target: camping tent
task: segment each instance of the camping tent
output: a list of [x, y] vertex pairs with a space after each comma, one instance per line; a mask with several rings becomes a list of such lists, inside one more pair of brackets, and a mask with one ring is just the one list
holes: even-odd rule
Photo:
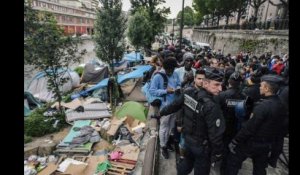
[[125, 103], [117, 110], [116, 115], [118, 118], [122, 118], [126, 116], [131, 116], [136, 119], [145, 122], [146, 120], [145, 107], [141, 104], [137, 102], [131, 101]]
[[[47, 88], [47, 82], [48, 78], [46, 77], [44, 72], [38, 72], [33, 78], [29, 84], [27, 91], [28, 91], [36, 98], [42, 101], [47, 102], [53, 101], [54, 94], [50, 91]], [[79, 85], [80, 79], [79, 75], [75, 72], [71, 70], [68, 70], [64, 73], [63, 78], [69, 78], [69, 80], [61, 87], [60, 88], [61, 91], [64, 92], [70, 91], [72, 88], [80, 86]], [[63, 72], [63, 70], [60, 70], [60, 72]]]

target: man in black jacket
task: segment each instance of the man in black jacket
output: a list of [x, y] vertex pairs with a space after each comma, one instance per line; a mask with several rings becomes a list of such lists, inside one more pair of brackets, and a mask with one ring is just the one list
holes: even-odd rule
[[223, 146], [222, 136], [225, 129], [225, 124], [220, 107], [213, 99], [213, 95], [218, 95], [221, 90], [222, 80], [223, 76], [221, 72], [216, 69], [205, 69], [205, 78], [203, 81], [203, 88], [198, 89], [196, 88], [189, 88], [185, 90], [181, 97], [176, 100], [171, 104], [163, 108], [160, 112], [160, 116], [175, 112], [180, 108], [183, 108], [183, 133], [185, 140], [185, 158], [181, 162], [177, 164], [177, 175], [188, 175], [194, 168], [194, 174], [209, 175], [210, 171], [210, 166], [222, 158]]
[[286, 117], [285, 113], [282, 109], [283, 104], [279, 98], [276, 94], [283, 80], [281, 76], [275, 75], [265, 75], [261, 78], [260, 89], [260, 94], [266, 97], [264, 100], [256, 104], [250, 117], [250, 118], [245, 125], [237, 134], [228, 146], [231, 152], [228, 157], [226, 169], [226, 175], [237, 175], [242, 163], [246, 158], [251, 157], [253, 160], [253, 175], [265, 175], [266, 171], [265, 169], [268, 164], [269, 154], [272, 150], [273, 143], [281, 139]]

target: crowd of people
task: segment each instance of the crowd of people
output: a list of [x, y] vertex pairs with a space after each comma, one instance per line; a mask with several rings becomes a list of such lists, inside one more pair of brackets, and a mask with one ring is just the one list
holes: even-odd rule
[[[160, 110], [152, 117], [159, 120], [159, 135], [160, 151], [163, 158], [168, 159], [170, 151], [176, 151], [177, 175], [188, 175], [193, 169], [195, 175], [209, 174], [211, 166], [218, 166], [222, 175], [237, 175], [243, 161], [249, 157], [253, 159], [253, 174], [261, 175], [266, 174], [266, 166], [276, 167], [278, 158], [282, 151], [284, 137], [288, 135], [288, 117], [289, 111], [288, 107], [289, 55], [273, 55], [269, 52], [258, 56], [254, 55], [250, 52], [242, 52], [233, 56], [230, 54], [224, 55], [219, 51], [180, 49], [170, 45], [163, 48], [159, 48], [157, 53], [148, 64], [154, 66], [148, 77], [150, 84], [149, 92], [152, 96], [163, 97], [158, 103], [150, 103]], [[165, 79], [163, 73], [167, 78], [167, 85]]]

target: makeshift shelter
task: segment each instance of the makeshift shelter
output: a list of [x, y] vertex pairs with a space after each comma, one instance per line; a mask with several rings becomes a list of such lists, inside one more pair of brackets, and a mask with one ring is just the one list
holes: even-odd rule
[[[33, 78], [29, 84], [27, 91], [28, 91], [36, 98], [42, 101], [47, 102], [53, 101], [54, 94], [50, 91], [48, 90], [47, 86], [47, 82], [48, 78], [46, 76], [44, 72], [38, 72]], [[80, 78], [78, 74], [74, 71], [70, 70], [67, 70], [62, 77], [65, 78], [69, 78], [67, 82], [61, 87], [60, 88], [61, 91], [64, 92], [70, 91], [72, 89], [79, 86], [80, 82]], [[58, 72], [62, 72], [65, 70], [61, 70]]]
[[[152, 67], [151, 65], [142, 65], [134, 67], [135, 70], [129, 73], [121, 75], [120, 76], [119, 74], [117, 79], [119, 84], [121, 84], [125, 82], [130, 79], [139, 78], [143, 77], [145, 72], [149, 71]], [[88, 93], [98, 89], [106, 87], [108, 83], [108, 78], [104, 79], [100, 82], [94, 86], [86, 90], [82, 91], [77, 94], [72, 95], [71, 98], [74, 99], [80, 97], [82, 95], [87, 95]]]
[[43, 104], [35, 98], [33, 96], [30, 92], [25, 91], [24, 94], [24, 115], [25, 117], [29, 116], [32, 110], [38, 107], [41, 107]]
[[91, 63], [86, 63], [88, 64], [85, 64], [82, 77], [81, 78], [81, 83], [88, 83], [95, 84], [108, 77], [109, 73], [108, 66], [100, 67], [95, 64]]

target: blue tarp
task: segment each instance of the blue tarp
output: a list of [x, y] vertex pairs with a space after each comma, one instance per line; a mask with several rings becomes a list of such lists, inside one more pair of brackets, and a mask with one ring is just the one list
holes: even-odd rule
[[139, 52], [135, 53], [137, 52], [132, 52], [128, 54], [125, 54], [122, 60], [125, 60], [131, 62], [137, 62], [142, 60], [143, 55]]
[[[141, 65], [134, 67], [137, 69], [129, 73], [122, 75], [118, 75], [117, 79], [119, 84], [121, 84], [130, 79], [139, 78], [144, 76], [144, 72], [146, 72], [150, 70], [152, 66], [150, 65]], [[77, 94], [72, 95], [71, 98], [74, 99], [80, 97], [82, 95], [87, 95], [89, 91], [90, 92], [107, 86], [108, 80], [108, 78], [104, 79], [94, 86], [84, 91], [82, 91]]]

